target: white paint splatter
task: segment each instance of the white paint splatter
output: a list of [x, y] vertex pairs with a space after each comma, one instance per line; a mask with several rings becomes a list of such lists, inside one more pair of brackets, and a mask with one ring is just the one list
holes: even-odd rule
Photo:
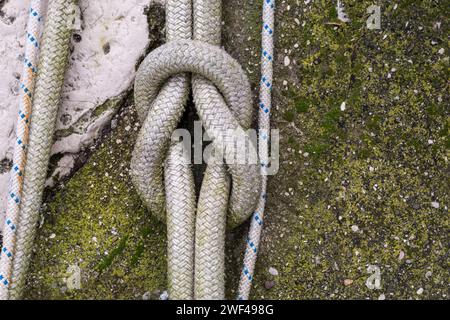
[[346, 12], [345, 11], [345, 7], [343, 3], [339, 0], [337, 0], [336, 9], [338, 17], [339, 20], [345, 23], [350, 21], [350, 19], [348, 17]]

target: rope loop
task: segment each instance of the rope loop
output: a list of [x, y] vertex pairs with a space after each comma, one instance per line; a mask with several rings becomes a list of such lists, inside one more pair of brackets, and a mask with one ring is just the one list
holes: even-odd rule
[[[253, 212], [260, 194], [260, 170], [256, 147], [247, 131], [250, 127], [253, 119], [252, 95], [249, 82], [239, 63], [217, 45], [220, 41], [221, 0], [193, 0], [193, 15], [191, 0], [169, 0], [167, 4], [167, 21], [168, 43], [156, 49], [147, 56], [140, 66], [135, 79], [135, 101], [142, 127], [137, 139], [131, 163], [131, 172], [134, 185], [148, 208], [158, 219], [167, 223], [168, 237], [168, 276], [170, 297], [176, 299], [224, 299], [224, 255], [225, 227], [234, 228], [249, 218]], [[197, 112], [208, 135], [212, 140], [215, 156], [226, 163], [209, 162], [204, 175], [198, 201], [196, 201], [193, 176], [183, 143], [171, 141], [172, 134], [177, 127], [184, 111], [191, 86]], [[237, 136], [246, 142], [244, 150], [237, 150], [236, 145]], [[238, 161], [236, 152], [245, 154], [244, 161]], [[188, 36], [193, 32], [194, 41]], [[191, 16], [195, 22], [192, 29]]]

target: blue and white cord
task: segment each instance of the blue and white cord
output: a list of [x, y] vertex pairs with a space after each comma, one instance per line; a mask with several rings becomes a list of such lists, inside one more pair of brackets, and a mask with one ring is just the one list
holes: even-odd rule
[[0, 300], [4, 300], [8, 299], [8, 290], [11, 280], [12, 264], [15, 250], [16, 232], [16, 227], [20, 218], [20, 201], [22, 193], [23, 183], [23, 171], [26, 161], [26, 147], [28, 142], [30, 121], [35, 78], [37, 71], [39, 45], [43, 21], [44, 0], [31, 0], [27, 25], [26, 37], [25, 54], [23, 61], [23, 68], [20, 87], [21, 89], [21, 96], [16, 127], [16, 142], [14, 146], [13, 161], [13, 165], [10, 174], [10, 182], [5, 222], [2, 228], [3, 234], [3, 244], [0, 253]]
[[270, 125], [271, 95], [273, 83], [274, 36], [275, 4], [275, 0], [263, 0], [263, 16], [262, 39], [261, 74], [261, 78], [258, 110], [259, 108], [259, 123], [258, 150], [261, 163], [261, 195], [256, 210], [253, 214], [247, 240], [244, 262], [239, 284], [238, 295], [238, 300], [247, 300], [251, 289], [256, 260], [259, 247], [264, 216], [264, 212], [267, 196], [266, 192], [267, 180], [267, 168], [269, 165], [269, 150]]

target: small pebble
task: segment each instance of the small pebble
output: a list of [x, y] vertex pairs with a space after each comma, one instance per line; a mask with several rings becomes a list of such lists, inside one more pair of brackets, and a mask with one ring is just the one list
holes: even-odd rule
[[354, 281], [351, 279], [345, 279], [344, 282], [345, 287], [346, 286], [350, 286]]
[[276, 269], [272, 267], [270, 267], [268, 271], [269, 271], [270, 274], [274, 276], [278, 276], [279, 274], [277, 270], [278, 269]]
[[284, 64], [285, 66], [289, 66], [290, 64], [290, 58], [287, 56], [285, 56], [284, 60]]
[[431, 201], [431, 206], [434, 208], [438, 209], [440, 207], [439, 202], [437, 202], [433, 201], [432, 203]]
[[417, 294], [420, 295], [423, 293], [424, 289], [422, 288], [420, 288], [417, 290]]
[[54, 239], [56, 236], [55, 232], [54, 234], [53, 232], [49, 237], [49, 239]]
[[386, 295], [382, 294], [378, 297], [378, 300], [385, 300], [385, 296]]
[[357, 225], [353, 225], [352, 224], [351, 229], [353, 232], [358, 232], [359, 231], [359, 227]]
[[274, 287], [275, 285], [275, 281], [271, 280], [266, 280], [268, 281], [265, 281], [264, 285], [267, 290], [268, 290]]
[[403, 260], [403, 259], [405, 255], [406, 254], [402, 251], [400, 251], [398, 258], [398, 260]]
[[163, 291], [163, 292], [160, 296], [160, 300], [168, 300], [169, 296], [168, 297], [168, 293], [167, 291]]
[[343, 111], [347, 110], [346, 109], [346, 102], [345, 101], [343, 102], [342, 103], [340, 107], [340, 110]]
[[151, 296], [150, 291], [149, 293], [148, 291], [144, 293], [142, 297], [142, 300], [150, 300]]

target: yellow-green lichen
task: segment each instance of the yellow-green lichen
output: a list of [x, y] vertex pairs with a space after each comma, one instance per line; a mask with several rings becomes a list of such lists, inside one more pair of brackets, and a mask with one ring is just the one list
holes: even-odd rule
[[[165, 227], [147, 213], [131, 183], [128, 170], [132, 147], [138, 128], [134, 112], [124, 112], [118, 116], [119, 124], [111, 136], [106, 139], [84, 167], [77, 172], [56, 194], [47, 204], [43, 212], [43, 226], [39, 230], [27, 293], [27, 298], [56, 298], [111, 299], [109, 298], [132, 299], [140, 298], [147, 292], [162, 291], [165, 287]], [[81, 289], [68, 290], [65, 280], [67, 268], [74, 265], [81, 269]]]

